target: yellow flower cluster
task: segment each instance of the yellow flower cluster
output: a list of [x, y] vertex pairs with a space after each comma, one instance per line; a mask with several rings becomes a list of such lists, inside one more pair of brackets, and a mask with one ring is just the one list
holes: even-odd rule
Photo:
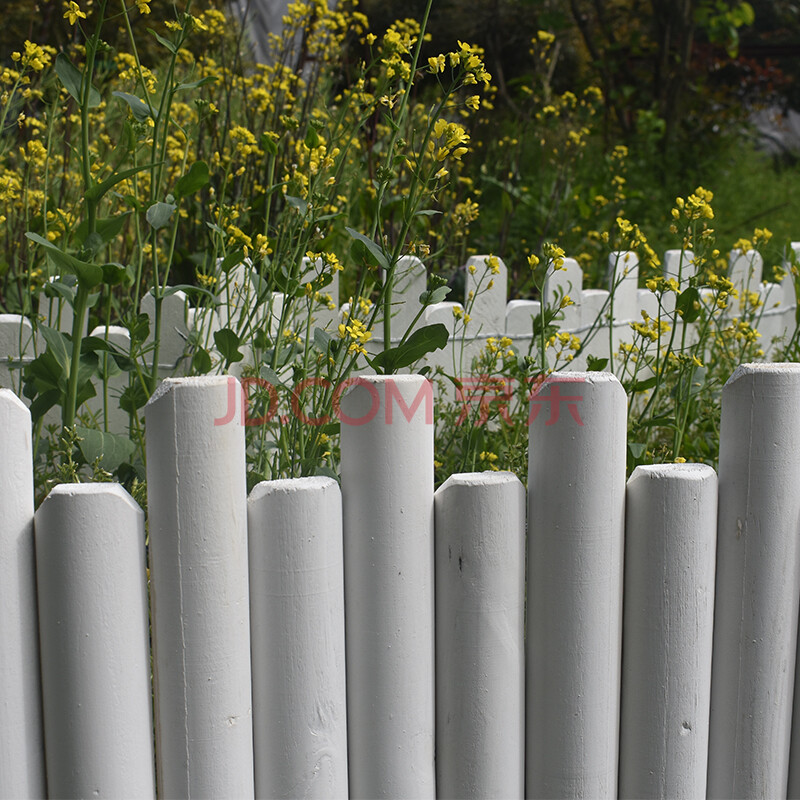
[[343, 323], [339, 324], [338, 329], [339, 337], [344, 340], [349, 340], [348, 350], [349, 354], [358, 353], [366, 355], [367, 352], [364, 344], [372, 338], [372, 332], [367, 329], [365, 323], [360, 320], [351, 317], [348, 323]]

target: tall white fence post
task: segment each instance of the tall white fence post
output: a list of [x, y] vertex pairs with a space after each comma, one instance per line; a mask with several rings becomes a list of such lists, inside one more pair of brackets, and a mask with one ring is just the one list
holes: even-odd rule
[[708, 798], [755, 797], [782, 797], [787, 789], [800, 589], [800, 492], [797, 487], [800, 468], [800, 364], [746, 364], [738, 367], [723, 389], [719, 465], [719, 514], [709, 762]]
[[341, 462], [344, 520], [348, 733], [351, 798], [433, 798], [435, 794], [434, 742], [433, 451], [432, 385], [417, 374], [361, 377], [341, 401]]
[[0, 388], [0, 544], [0, 655], [0, 799], [39, 798], [46, 795], [39, 658], [34, 542], [34, 498], [31, 423], [30, 412], [11, 390]]
[[209, 376], [200, 378], [165, 379], [146, 407], [146, 428], [151, 584], [153, 628], [158, 789], [160, 797], [250, 797], [254, 796], [244, 427], [240, 416], [241, 388], [235, 377]]
[[320, 798], [348, 798], [342, 515], [341, 495], [337, 481], [323, 476], [262, 482], [253, 489], [248, 502], [254, 734], [256, 796], [260, 798]]
[[625, 568], [619, 798], [705, 798], [706, 792], [714, 604], [714, 588], [717, 524], [717, 475], [711, 467], [699, 463], [638, 466], [628, 482], [626, 501]]
[[618, 380], [608, 372], [564, 373], [550, 375], [532, 397], [529, 437], [529, 476], [528, 549], [526, 793], [531, 798], [616, 798], [617, 794], [625, 480], [626, 464], [626, 396]]
[[435, 494], [436, 632], [436, 753], [437, 798], [522, 798], [524, 794], [524, 591], [525, 562], [525, 490], [517, 477], [507, 471], [452, 475]]
[[143, 512], [126, 491], [117, 484], [58, 484], [43, 501], [35, 516], [42, 677], [48, 792], [50, 797], [69, 798], [155, 797], [144, 520]]

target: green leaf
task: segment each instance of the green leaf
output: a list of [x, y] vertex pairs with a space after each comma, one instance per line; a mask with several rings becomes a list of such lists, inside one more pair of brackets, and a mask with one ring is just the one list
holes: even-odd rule
[[320, 465], [316, 467], [314, 474], [317, 476], [328, 477], [333, 479], [339, 482], [339, 475], [330, 467], [326, 465]]
[[431, 305], [442, 302], [451, 291], [450, 287], [446, 286], [440, 286], [432, 290], [426, 291], [420, 294], [419, 301], [422, 305]]
[[133, 385], [128, 387], [122, 392], [119, 402], [120, 408], [124, 411], [130, 414], [135, 414], [137, 410], [145, 405], [149, 398], [149, 394], [138, 379]]
[[110, 286], [124, 284], [129, 284], [130, 276], [125, 266], [114, 263], [108, 263], [101, 266], [103, 274], [103, 283]]
[[37, 234], [26, 231], [25, 236], [30, 240], [44, 247], [49, 256], [59, 269], [68, 271], [76, 275], [82, 286], [89, 289], [101, 283], [103, 279], [102, 269], [98, 265], [82, 261], [62, 251], [52, 243]]
[[[82, 105], [83, 99], [81, 94], [83, 82], [83, 73], [75, 67], [67, 56], [63, 53], [59, 53], [56, 58], [55, 63], [55, 70], [61, 82], [79, 105]], [[99, 106], [101, 102], [101, 95], [95, 87], [91, 86], [89, 90], [88, 104], [90, 109]]]
[[226, 273], [232, 268], [242, 263], [245, 257], [243, 248], [227, 254], [220, 264], [220, 269]]
[[645, 391], [652, 388], [658, 383], [658, 376], [653, 376], [644, 380], [635, 381], [629, 385], [628, 391], [634, 393]]
[[78, 445], [87, 463], [92, 464], [99, 458], [99, 465], [109, 472], [113, 472], [124, 462], [128, 462], [135, 452], [135, 443], [125, 435], [109, 433], [76, 425], [76, 431], [81, 440]]
[[273, 138], [264, 133], [260, 138], [259, 144], [261, 148], [271, 155], [273, 156], [277, 155], [278, 150], [277, 143]]
[[171, 203], [155, 202], [147, 209], [146, 216], [147, 221], [153, 229], [158, 230], [166, 226], [176, 209], [175, 205]]
[[74, 306], [75, 293], [74, 286], [70, 286], [63, 282], [62, 281], [48, 281], [44, 286], [44, 292], [46, 297], [54, 299], [60, 298], [67, 302], [70, 306]]
[[334, 338], [326, 331], [320, 328], [315, 328], [313, 336], [315, 345], [323, 354], [327, 354], [330, 345]]
[[176, 88], [176, 91], [180, 90], [193, 89], [199, 88], [208, 84], [217, 82], [218, 78], [214, 76], [207, 76], [199, 80], [191, 82], [180, 83]]
[[178, 48], [176, 44], [161, 36], [154, 30], [148, 27], [148, 32], [152, 34], [160, 44], [173, 54], [178, 54]]
[[[96, 232], [103, 244], [107, 243], [116, 237], [121, 231], [126, 221], [132, 212], [129, 211], [113, 217], [105, 218], [98, 218], [96, 221]], [[83, 220], [76, 229], [76, 235], [81, 243], [87, 248], [88, 220]]]
[[642, 443], [634, 443], [630, 442], [632, 443], [628, 443], [628, 449], [631, 454], [633, 458], [638, 460], [644, 454], [646, 450], [646, 444]]
[[283, 388], [284, 385], [279, 376], [272, 368], [267, 365], [262, 365], [262, 366], [259, 372], [259, 376], [268, 383], [277, 388]]
[[317, 132], [313, 127], [309, 127], [306, 134], [304, 142], [307, 147], [311, 150], [316, 149], [319, 145], [319, 136]]
[[307, 215], [308, 206], [306, 201], [302, 198], [288, 195], [285, 195], [284, 198], [289, 205], [293, 207], [298, 209], [303, 216]]
[[379, 353], [372, 361], [373, 368], [382, 368], [385, 372], [390, 373], [414, 363], [428, 353], [446, 346], [450, 335], [445, 325], [440, 322], [417, 330], [402, 344]]
[[192, 357], [192, 367], [194, 371], [201, 375], [206, 374], [212, 369], [212, 361], [210, 355], [206, 349], [202, 348], [198, 348], [194, 353]]
[[680, 294], [676, 301], [676, 308], [681, 317], [684, 322], [689, 323], [696, 321], [701, 312], [700, 296], [696, 287], [689, 287]]
[[607, 366], [609, 359], [607, 358], [599, 358], [592, 355], [587, 355], [587, 371], [603, 371]]
[[364, 245], [377, 263], [381, 267], [388, 273], [390, 270], [390, 265], [381, 247], [371, 239], [349, 227], [344, 228], [350, 236]]
[[139, 122], [144, 122], [149, 118], [157, 119], [154, 109], [151, 115], [150, 107], [141, 99], [131, 94], [119, 91], [113, 91], [112, 95], [124, 101], [130, 108], [135, 118]]
[[179, 179], [175, 187], [175, 194], [179, 197], [186, 197], [193, 194], [208, 184], [210, 178], [208, 165], [203, 161], [196, 161], [191, 166], [188, 172]]
[[224, 328], [214, 333], [214, 339], [218, 350], [228, 364], [242, 360], [244, 356], [239, 350], [240, 342], [239, 338], [234, 331], [229, 328]]
[[[85, 193], [86, 198], [92, 200], [99, 200], [114, 186], [118, 183], [142, 171], [152, 168], [156, 164], [147, 164], [136, 167], [130, 168], [119, 173], [115, 173], [100, 183], [92, 185]], [[129, 198], [131, 204], [138, 205], [134, 198]]]

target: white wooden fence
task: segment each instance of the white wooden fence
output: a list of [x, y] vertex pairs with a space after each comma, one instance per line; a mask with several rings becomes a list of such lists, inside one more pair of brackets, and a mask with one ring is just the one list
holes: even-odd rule
[[433, 798], [799, 797], [800, 793], [800, 713], [794, 713], [800, 591], [800, 364], [740, 366], [723, 389], [719, 475], [704, 465], [675, 464], [639, 467], [625, 485], [626, 396], [615, 377], [598, 372], [553, 374], [531, 400], [552, 412], [530, 414], [528, 493], [511, 473], [455, 474], [434, 494], [432, 392], [418, 375], [364, 378], [343, 400], [341, 483], [321, 477], [261, 483], [246, 497], [244, 431], [238, 414], [225, 424], [231, 380], [225, 376], [166, 380], [146, 408], [148, 489], [149, 573], [145, 569], [145, 516], [123, 489], [113, 484], [57, 485], [34, 513], [29, 411], [8, 389], [0, 395], [0, 797], [100, 797]]
[[[484, 349], [489, 338], [508, 337], [521, 354], [535, 353], [539, 344], [532, 331], [542, 306], [540, 300], [507, 300], [507, 268], [499, 258], [497, 275], [487, 274], [486, 256], [473, 256], [464, 268], [464, 296], [428, 306], [414, 323], [421, 309], [420, 296], [427, 288], [427, 271], [422, 261], [406, 256], [399, 262], [393, 300], [392, 340], [397, 343], [408, 328], [443, 322], [451, 334], [448, 347], [428, 355], [425, 363], [455, 375], [468, 375], [472, 359]], [[611, 253], [608, 268], [609, 287], [615, 286], [612, 304], [609, 289], [583, 289], [583, 273], [575, 259], [567, 258], [564, 269], [549, 275], [544, 293], [548, 306], [558, 305], [560, 298], [567, 294], [575, 304], [564, 309], [558, 326], [583, 338], [585, 347], [569, 367], [578, 370], [586, 368], [589, 355], [608, 359], [621, 343], [635, 340], [630, 322], [641, 322], [644, 310], [654, 319], [674, 313], [675, 293], [664, 294], [660, 313], [658, 295], [645, 288], [638, 288], [639, 268], [635, 253]], [[186, 375], [193, 336], [214, 352], [213, 332], [224, 326], [245, 333], [250, 324], [265, 325], [273, 334], [282, 326], [301, 332], [307, 327], [301, 302], [292, 314], [283, 315], [284, 296], [277, 292], [266, 297], [256, 291], [261, 282], [254, 270], [243, 264], [222, 275], [215, 308], [192, 308], [183, 290], [170, 293], [163, 299], [159, 360], [160, 377]], [[729, 258], [729, 276], [740, 294], [755, 293], [762, 303], [756, 314], [761, 346], [769, 358], [774, 341], [786, 341], [795, 329], [797, 306], [793, 278], [789, 273], [779, 285], [762, 281], [763, 261], [757, 252], [731, 251]], [[29, 319], [16, 315], [0, 315], [0, 387], [14, 388], [21, 397], [21, 371], [45, 345]], [[340, 302], [338, 274], [323, 291], [331, 296], [331, 308], [318, 307], [313, 313], [313, 325], [336, 336], [339, 323], [349, 311], [349, 302]], [[39, 321], [71, 334], [72, 310], [62, 298], [50, 299], [42, 295], [38, 311]], [[677, 279], [682, 290], [696, 271], [691, 251], [667, 251], [663, 260], [665, 277]], [[118, 398], [128, 382], [124, 374], [109, 379], [109, 430], [121, 432], [128, 426], [128, 414], [119, 409]], [[130, 349], [130, 334], [124, 327], [112, 326], [91, 331], [92, 335], [104, 337], [126, 354]], [[384, 348], [380, 319], [366, 348], [375, 354]], [[140, 311], [149, 316], [154, 330], [155, 301], [149, 293], [142, 300]], [[102, 397], [90, 398], [87, 407], [104, 424]], [[245, 360], [231, 366], [232, 373], [240, 375], [243, 367], [254, 362], [250, 347], [244, 347]], [[315, 266], [305, 258], [303, 267], [309, 280], [316, 273]], [[735, 299], [726, 313], [731, 319], [741, 314]], [[703, 290], [704, 301], [713, 306], [713, 291]], [[466, 304], [471, 318], [465, 327], [463, 312]], [[474, 301], [466, 302], [470, 291], [476, 292]], [[791, 246], [800, 256], [800, 241]], [[54, 411], [47, 421], [59, 422]]]

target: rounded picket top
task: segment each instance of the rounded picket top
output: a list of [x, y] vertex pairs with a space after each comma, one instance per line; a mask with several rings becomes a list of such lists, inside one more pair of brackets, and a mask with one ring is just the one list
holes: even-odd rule
[[57, 797], [120, 796], [155, 797], [155, 781], [152, 735], [149, 635], [143, 512], [126, 491], [118, 484], [62, 484], [53, 488], [36, 512], [35, 526], [42, 681], [48, 793]]

